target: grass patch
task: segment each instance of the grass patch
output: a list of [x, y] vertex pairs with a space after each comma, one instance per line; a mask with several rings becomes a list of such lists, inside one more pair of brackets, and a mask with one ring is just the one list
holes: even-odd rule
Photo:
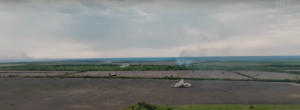
[[[159, 70], [163, 71], [180, 70], [228, 70], [235, 71], [239, 70], [250, 71], [274, 71], [295, 70], [299, 70], [300, 65], [300, 61], [294, 62], [293, 61], [287, 62], [283, 61], [279, 62], [251, 62], [243, 61], [239, 62], [225, 61], [214, 61], [212, 62], [208, 62], [196, 63], [189, 65], [162, 65], [132, 64], [129, 67], [125, 68], [121, 68], [120, 69], [119, 64], [62, 64], [52, 64], [46, 65], [37, 63], [31, 64], [4, 64], [0, 65], [0, 70], [3, 71], [78, 71], [82, 72], [89, 71], [146, 71]], [[288, 73], [300, 74], [300, 72], [295, 71], [291, 71]]]
[[[300, 109], [300, 105], [192, 105], [188, 106], [176, 106], [171, 110], [298, 110]], [[162, 108], [161, 110], [163, 110]]]
[[300, 105], [195, 105], [177, 106], [159, 105], [153, 105], [148, 103], [144, 101], [141, 101], [134, 105], [131, 105], [123, 109], [124, 110], [298, 110], [300, 109]]
[[295, 82], [300, 84], [300, 79], [296, 80]]

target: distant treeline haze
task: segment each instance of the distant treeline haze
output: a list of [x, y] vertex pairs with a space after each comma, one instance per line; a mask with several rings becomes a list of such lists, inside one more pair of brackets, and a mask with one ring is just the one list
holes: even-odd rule
[[[92, 65], [34, 65], [30, 64], [32, 65], [14, 66], [8, 66], [0, 67], [1, 72], [2, 71], [7, 71], [11, 70], [18, 71], [140, 71], [161, 70], [166, 70], [164, 71], [173, 70], [225, 70], [229, 71], [240, 70], [263, 71], [279, 71], [286, 72], [283, 70], [300, 70], [300, 65], [268, 65], [248, 66], [236, 66], [216, 65], [203, 65], [199, 64], [185, 65], [180, 65], [182, 66], [176, 65], [130, 65], [129, 67], [123, 68], [119, 67], [119, 65], [113, 64]], [[290, 72], [295, 73], [300, 73], [295, 71], [290, 71]]]

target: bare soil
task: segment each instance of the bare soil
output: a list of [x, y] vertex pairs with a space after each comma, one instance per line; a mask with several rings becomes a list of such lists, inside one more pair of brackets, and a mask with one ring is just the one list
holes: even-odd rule
[[171, 75], [174, 77], [191, 78], [209, 78], [228, 79], [250, 79], [232, 72], [226, 71], [213, 70], [205, 71], [194, 71], [190, 70], [192, 71], [92, 71], [81, 73], [77, 73], [72, 75], [87, 76], [85, 75], [92, 76], [108, 76], [109, 73], [117, 74], [119, 76], [124, 76], [149, 77], [163, 77]]
[[239, 72], [246, 75], [250, 76], [254, 78], [261, 79], [279, 79], [283, 80], [284, 79], [300, 79], [300, 75], [288, 73], [272, 72], [255, 71], [237, 71]]
[[0, 78], [0, 109], [3, 110], [119, 110], [127, 106], [135, 103], [141, 100], [145, 100], [150, 103], [164, 105], [185, 105], [208, 104], [300, 104], [300, 87], [286, 83], [261, 82], [247, 81], [213, 81], [185, 80], [193, 85], [191, 88], [174, 88], [170, 87], [171, 84], [175, 84], [178, 80], [166, 80], [144, 79], [96, 79], [68, 78], [62, 79], [56, 78], [52, 79], [48, 78]]
[[76, 71], [0, 71], [0, 76], [16, 75], [21, 76], [43, 76], [50, 75], [48, 76], [55, 75], [63, 75], [77, 73]]

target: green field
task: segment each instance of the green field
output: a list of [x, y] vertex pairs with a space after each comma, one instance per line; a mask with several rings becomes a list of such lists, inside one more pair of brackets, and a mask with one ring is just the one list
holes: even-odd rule
[[300, 105], [195, 105], [177, 106], [159, 105], [151, 105], [144, 101], [141, 101], [134, 105], [129, 106], [123, 109], [124, 110], [298, 110], [300, 109]]
[[252, 71], [260, 71], [281, 72], [299, 74], [300, 74], [300, 71], [285, 71], [288, 70], [300, 70], [300, 62], [298, 61], [279, 61], [273, 62], [269, 61], [261, 62], [251, 62], [225, 61], [221, 62], [217, 61], [218, 62], [194, 63], [190, 65], [150, 65], [149, 63], [145, 64], [141, 63], [141, 64], [136, 63], [132, 64], [128, 67], [124, 68], [120, 68], [120, 63], [105, 64], [89, 63], [83, 64], [77, 63], [79, 64], [70, 64], [68, 63], [64, 64], [63, 62], [57, 63], [38, 63], [18, 64], [0, 64], [0, 71], [141, 71], [162, 70], [166, 71], [171, 70], [220, 70], [235, 71], [239, 70]]
[[[250, 105], [191, 105], [189, 106], [179, 106], [171, 107], [172, 109], [168, 109], [171, 110], [298, 110], [300, 109], [300, 105], [252, 105], [253, 108], [250, 107]], [[156, 110], [166, 110], [170, 107], [166, 106], [158, 106], [159, 109]]]

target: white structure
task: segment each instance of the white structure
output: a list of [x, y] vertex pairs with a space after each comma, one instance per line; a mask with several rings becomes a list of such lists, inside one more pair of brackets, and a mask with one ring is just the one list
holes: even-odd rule
[[129, 64], [127, 63], [126, 64], [122, 64], [121, 66], [118, 66], [122, 68], [129, 67]]
[[172, 87], [180, 88], [191, 87], [191, 84], [189, 83], [185, 83], [183, 79], [180, 80], [180, 81], [173, 86], [172, 84]]

